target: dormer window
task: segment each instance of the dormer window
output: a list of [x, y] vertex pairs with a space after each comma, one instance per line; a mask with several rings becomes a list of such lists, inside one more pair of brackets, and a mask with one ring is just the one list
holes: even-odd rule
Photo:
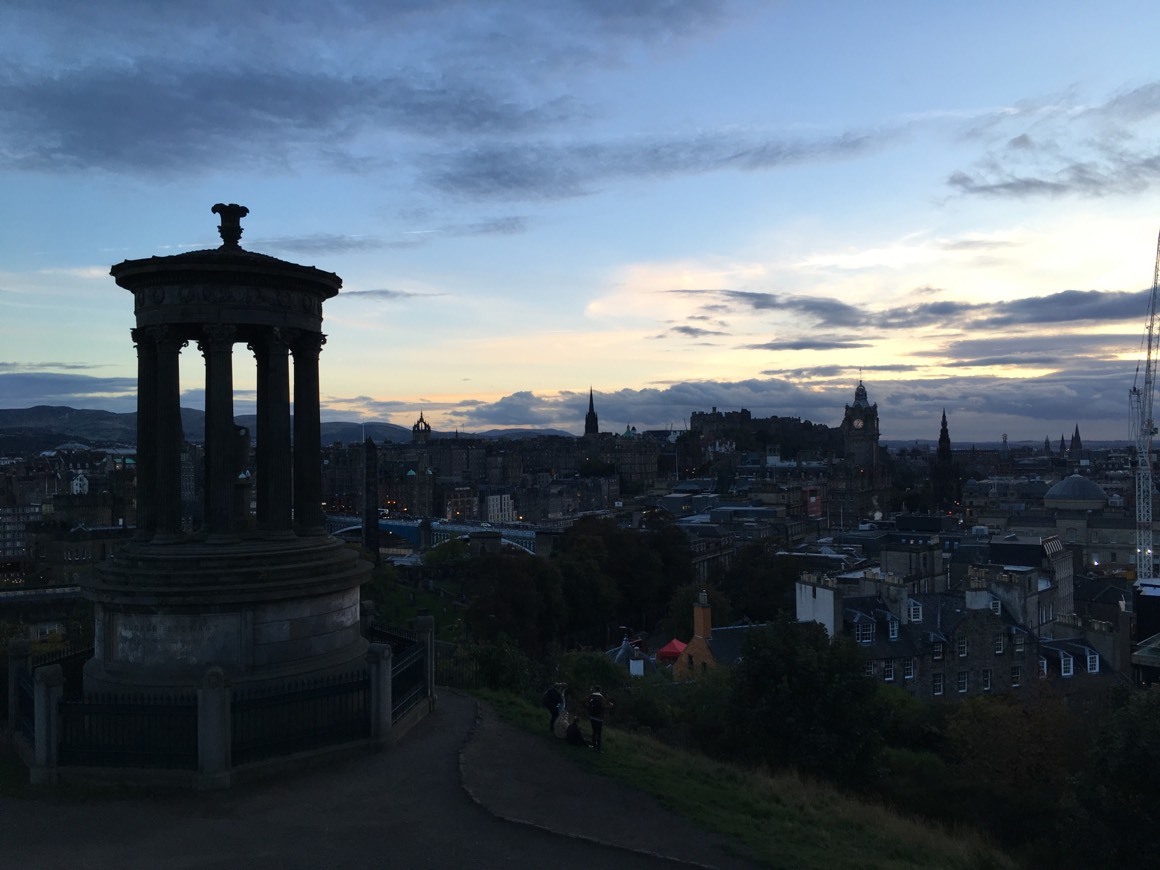
[[922, 606], [919, 602], [913, 600], [909, 600], [909, 621], [913, 623], [921, 623], [923, 619]]
[[888, 635], [890, 640], [897, 640], [899, 636], [899, 622], [892, 619], [888, 621]]
[[1098, 654], [1089, 652], [1087, 655], [1086, 667], [1088, 673], [1099, 673], [1099, 658]]
[[873, 642], [874, 638], [874, 623], [869, 621], [856, 623], [855, 632], [857, 642], [861, 644], [868, 644]]
[[996, 598], [992, 598], [990, 604], [990, 608], [993, 613], [997, 615], [1001, 615], [1001, 604], [1000, 600]]

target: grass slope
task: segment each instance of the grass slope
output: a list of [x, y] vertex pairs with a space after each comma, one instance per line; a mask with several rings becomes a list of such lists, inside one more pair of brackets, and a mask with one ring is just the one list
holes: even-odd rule
[[[1012, 860], [969, 831], [949, 832], [939, 827], [903, 817], [882, 806], [866, 802], [791, 772], [771, 775], [718, 762], [669, 747], [649, 737], [606, 726], [603, 755], [566, 753], [574, 762], [638, 788], [656, 797], [664, 806], [703, 828], [735, 838], [749, 855], [770, 866], [801, 868], [882, 868], [886, 870], [1014, 868]], [[542, 708], [528, 700], [508, 693], [480, 692], [504, 719], [544, 739]], [[554, 741], [565, 752], [562, 741]]]

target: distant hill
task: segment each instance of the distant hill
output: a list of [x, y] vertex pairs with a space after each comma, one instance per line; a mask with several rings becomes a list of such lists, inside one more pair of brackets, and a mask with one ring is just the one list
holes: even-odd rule
[[[137, 413], [122, 413], [57, 406], [37, 406], [24, 409], [0, 409], [0, 455], [24, 455], [49, 449], [66, 442], [77, 442], [92, 446], [132, 445], [136, 443]], [[322, 422], [321, 427], [322, 444], [363, 442], [368, 436], [376, 441], [409, 442], [412, 437], [411, 428], [383, 422]], [[550, 435], [576, 437], [569, 433], [553, 429], [496, 429], [478, 433], [432, 432], [432, 438], [460, 437], [494, 439], [525, 438]], [[205, 413], [201, 410], [181, 408], [184, 437], [193, 442], [203, 442]], [[241, 415], [236, 418], [238, 425], [256, 429], [256, 415]]]

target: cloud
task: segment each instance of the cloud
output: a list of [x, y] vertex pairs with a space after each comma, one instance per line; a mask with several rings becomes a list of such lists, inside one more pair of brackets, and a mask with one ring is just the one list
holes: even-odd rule
[[23, 407], [39, 405], [64, 405], [124, 412], [135, 410], [137, 382], [136, 377], [100, 377], [54, 372], [19, 370], [0, 371], [0, 393], [7, 407]]
[[339, 300], [346, 298], [358, 298], [390, 301], [414, 298], [427, 298], [445, 295], [438, 293], [419, 293], [408, 291], [386, 289], [375, 289], [343, 291], [335, 298]]
[[758, 350], [787, 351], [795, 351], [808, 350], [813, 351], [863, 348], [872, 346], [871, 342], [854, 339], [830, 339], [817, 337], [781, 340], [773, 340], [763, 343], [742, 345], [743, 349]]
[[[1071, 97], [1039, 105], [1030, 110], [995, 113], [975, 128], [974, 135], [992, 133], [1004, 136], [1000, 145], [979, 158], [971, 168], [954, 170], [947, 178], [947, 185], [959, 194], [997, 198], [1052, 198], [1064, 196], [1099, 197], [1129, 193], [1137, 194], [1153, 186], [1160, 177], [1160, 155], [1151, 126], [1160, 116], [1160, 82], [1151, 82], [1128, 92], [1110, 97], [1101, 105], [1082, 107]], [[1013, 124], [1028, 125], [1013, 135], [1007, 132]]]
[[672, 177], [678, 175], [698, 175], [720, 171], [746, 171], [769, 170], [794, 164], [857, 157], [887, 139], [886, 134], [850, 133], [808, 140], [769, 138], [753, 132], [714, 131], [691, 135], [643, 136], [619, 140], [564, 143], [546, 142], [477, 143], [470, 148], [430, 155], [420, 175], [435, 190], [481, 200], [553, 200], [589, 195], [613, 180]]
[[99, 365], [84, 363], [60, 362], [40, 362], [32, 363], [0, 361], [0, 373], [20, 373], [29, 372], [42, 373], [47, 370], [81, 371], [104, 367]]

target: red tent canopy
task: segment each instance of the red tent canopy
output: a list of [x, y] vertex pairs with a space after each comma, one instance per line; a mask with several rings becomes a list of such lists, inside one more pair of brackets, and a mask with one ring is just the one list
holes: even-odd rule
[[687, 645], [674, 637], [670, 642], [659, 649], [656, 654], [656, 659], [664, 661], [675, 661], [685, 649]]

